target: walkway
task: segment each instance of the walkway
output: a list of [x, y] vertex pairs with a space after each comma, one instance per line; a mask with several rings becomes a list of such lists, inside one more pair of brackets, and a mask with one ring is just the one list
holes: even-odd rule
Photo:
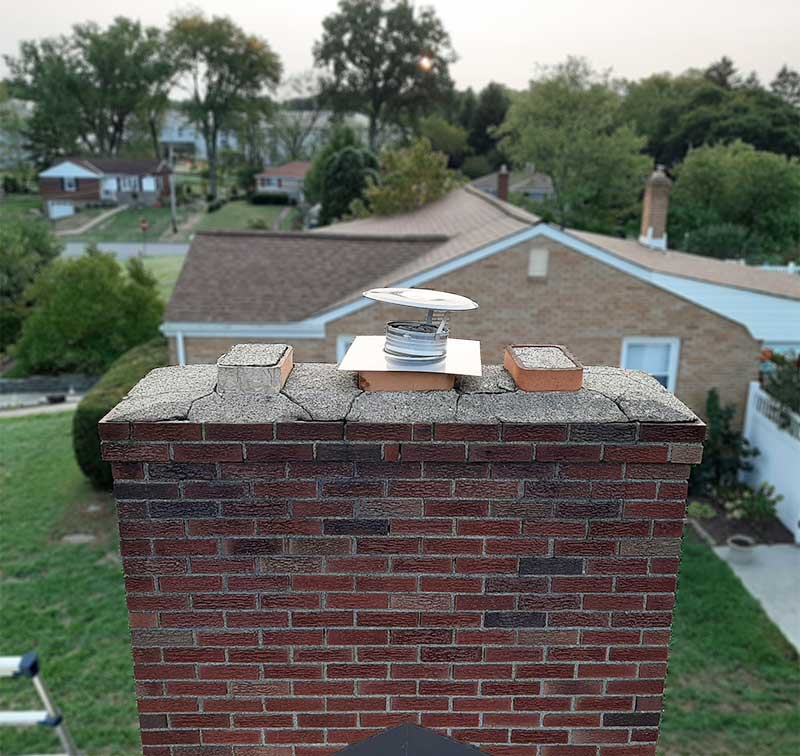
[[748, 590], [761, 604], [769, 617], [780, 629], [793, 646], [800, 652], [800, 546], [788, 544], [754, 546], [753, 562], [742, 564], [730, 561], [730, 550], [728, 546], [715, 547], [715, 552], [726, 561]]
[[[101, 242], [96, 245], [102, 252], [111, 252], [121, 261], [140, 256], [151, 257], [165, 257], [186, 255], [190, 245], [186, 243], [152, 243], [148, 242], [144, 244], [140, 242], [127, 243], [107, 242]], [[66, 243], [62, 257], [68, 258], [82, 256], [88, 244], [80, 242]]]
[[59, 413], [74, 410], [82, 397], [78, 397], [75, 401], [68, 401], [56, 404], [43, 404], [7, 410], [0, 410], [0, 420], [8, 418], [24, 417], [24, 416]]
[[289, 204], [280, 211], [280, 212], [273, 223], [272, 228], [273, 231], [281, 231], [285, 220], [288, 216], [293, 208]]
[[54, 235], [61, 237], [78, 235], [83, 233], [103, 222], [114, 215], [124, 210], [128, 209], [128, 205], [124, 204], [114, 208], [96, 217], [80, 227], [71, 229], [57, 230]]

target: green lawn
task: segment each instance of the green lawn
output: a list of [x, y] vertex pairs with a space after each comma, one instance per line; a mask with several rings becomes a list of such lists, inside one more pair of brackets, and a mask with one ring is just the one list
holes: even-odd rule
[[[127, 209], [115, 214], [83, 234], [68, 237], [64, 238], [71, 242], [140, 242], [144, 239], [140, 227], [140, 222], [143, 218], [148, 220], [149, 228], [146, 237], [146, 242], [157, 242], [164, 233], [171, 231], [171, 213], [169, 207], [151, 208]], [[178, 220], [179, 224], [185, 220], [188, 212], [186, 208], [178, 207]]]
[[[115, 523], [110, 497], [91, 491], [74, 463], [70, 442], [71, 413], [0, 420], [2, 444], [0, 478], [0, 655], [16, 655], [35, 648], [42, 655], [44, 676], [65, 713], [79, 747], [92, 755], [139, 753], [122, 573], [118, 562]], [[800, 718], [798, 714], [800, 671], [795, 653], [724, 563], [690, 533], [685, 542], [660, 753], [666, 756], [796, 756], [800, 751]], [[1, 730], [0, 755], [56, 751], [56, 741], [46, 732]], [[0, 709], [35, 706], [29, 685], [0, 679]], [[90, 532], [98, 535], [97, 544], [74, 546], [59, 542], [63, 533]]]
[[21, 215], [27, 217], [33, 215], [32, 210], [41, 210], [42, 205], [41, 200], [38, 195], [32, 194], [17, 194], [13, 195], [6, 195], [0, 198], [0, 220], [16, 217]]
[[269, 229], [285, 206], [277, 205], [255, 205], [243, 200], [229, 202], [215, 212], [205, 214], [194, 230], [199, 231], [226, 230], [245, 230], [250, 228], [250, 222], [257, 221], [262, 223]]
[[[71, 216], [56, 221], [54, 228], [58, 231], [70, 230], [79, 228], [113, 209], [109, 207], [101, 207], [97, 208], [82, 208]], [[65, 237], [65, 241], [69, 241], [74, 238], [79, 238], [76, 236]]]
[[185, 256], [168, 256], [164, 257], [144, 257], [143, 262], [147, 270], [154, 275], [158, 283], [158, 290], [161, 297], [165, 304], [168, 302], [177, 281], [178, 276], [186, 259]]

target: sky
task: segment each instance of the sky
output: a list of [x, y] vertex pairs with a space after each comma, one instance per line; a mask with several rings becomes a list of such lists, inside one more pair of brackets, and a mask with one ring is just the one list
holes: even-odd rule
[[[633, 79], [664, 70], [678, 73], [690, 67], [703, 67], [727, 54], [745, 73], [754, 70], [766, 84], [783, 64], [800, 69], [800, 1], [791, 0], [607, 0], [434, 0], [416, 4], [433, 6], [445, 24], [460, 60], [450, 69], [457, 86], [480, 88], [493, 79], [514, 88], [524, 88], [539, 66], [561, 62], [569, 55], [586, 56], [597, 69], [612, 69], [615, 76]], [[166, 27], [170, 13], [186, 8], [188, 3], [171, 0], [87, 0], [74, 4], [60, 0], [27, 0], [13, 3], [9, 0], [0, 0], [0, 54], [16, 54], [19, 41], [67, 33], [73, 23], [91, 20], [105, 26], [117, 15], [132, 16], [151, 26]], [[264, 37], [281, 57], [286, 75], [312, 67], [311, 44], [320, 36], [322, 19], [336, 9], [337, 0], [194, 0], [190, 5], [212, 15], [228, 15], [247, 31]], [[8, 72], [0, 60], [0, 77]]]

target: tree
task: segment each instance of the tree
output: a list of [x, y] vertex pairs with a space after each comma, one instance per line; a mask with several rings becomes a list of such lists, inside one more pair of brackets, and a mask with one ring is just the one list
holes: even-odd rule
[[570, 57], [567, 62], [545, 70], [540, 78], [531, 82], [528, 91], [515, 97], [501, 130], [505, 137], [501, 145], [517, 164], [533, 163], [538, 170], [551, 176], [555, 196], [545, 201], [545, 208], [558, 224], [607, 232], [618, 231], [629, 217], [635, 213], [646, 175], [651, 168], [651, 160], [640, 153], [645, 141], [626, 125], [619, 125], [620, 95], [610, 87], [607, 77], [594, 72], [584, 60]]
[[460, 182], [454, 173], [447, 168], [447, 156], [433, 150], [429, 141], [423, 137], [410, 147], [386, 150], [382, 155], [380, 175], [377, 180], [371, 179], [364, 193], [364, 202], [356, 201], [351, 208], [355, 215], [364, 216], [372, 214], [389, 215], [412, 211], [442, 197], [458, 186]]
[[[311, 157], [315, 149], [314, 138], [326, 122], [323, 107], [321, 75], [313, 71], [307, 71], [289, 78], [285, 86], [288, 101], [275, 109], [270, 121], [270, 138], [275, 156], [278, 160], [284, 161], [305, 160]], [[303, 108], [296, 108], [297, 104]]]
[[732, 60], [725, 55], [719, 60], [709, 65], [704, 72], [704, 77], [716, 85], [724, 89], [733, 89], [742, 85], [742, 81], [739, 75], [736, 67]]
[[339, 126], [334, 129], [328, 142], [321, 147], [316, 153], [310, 169], [306, 175], [304, 183], [304, 194], [307, 201], [312, 205], [321, 202], [323, 178], [327, 161], [335, 154], [347, 147], [363, 147], [360, 140], [352, 128], [345, 126]]
[[[504, 121], [510, 106], [510, 100], [505, 87], [492, 81], [480, 92], [470, 126], [469, 144], [476, 154], [489, 155], [496, 150], [498, 138], [494, 132]], [[491, 159], [492, 164], [500, 161]]]
[[30, 304], [25, 292], [40, 271], [60, 254], [60, 243], [50, 234], [47, 225], [38, 220], [6, 219], [0, 224], [0, 351], [4, 351], [17, 340], [24, 319]]
[[189, 100], [183, 104], [187, 116], [200, 130], [206, 145], [209, 167], [209, 192], [215, 199], [218, 195], [218, 161], [219, 135], [233, 126], [236, 115], [245, 112], [248, 100], [262, 96], [265, 89], [276, 86], [281, 76], [281, 62], [266, 41], [256, 36], [248, 35], [228, 17], [214, 17], [208, 20], [202, 13], [191, 12], [173, 17], [168, 35], [168, 42], [172, 47], [179, 63], [180, 83], [189, 93]]
[[460, 167], [469, 151], [467, 130], [459, 126], [449, 123], [440, 116], [429, 116], [420, 121], [420, 134], [429, 140], [434, 150], [445, 153], [448, 157], [448, 165], [452, 168]]
[[[631, 123], [639, 133], [647, 138], [647, 152], [658, 162], [668, 165], [677, 165], [691, 148], [721, 142], [729, 143], [740, 139], [761, 149], [788, 155], [800, 155], [800, 109], [794, 107], [778, 95], [752, 83], [734, 81], [722, 71], [712, 77], [691, 71], [676, 77], [666, 74], [657, 74], [627, 85], [621, 112], [621, 122]], [[725, 81], [725, 87], [716, 82]]]
[[57, 157], [77, 150], [98, 155], [115, 155], [123, 146], [130, 121], [148, 102], [155, 103], [163, 99], [170, 86], [172, 67], [162, 33], [154, 27], [144, 27], [137, 21], [118, 16], [105, 30], [93, 23], [74, 25], [71, 36], [20, 43], [19, 57], [5, 56], [11, 74], [10, 85], [13, 96], [33, 103], [33, 112], [27, 130], [31, 150], [38, 163], [47, 164]]
[[348, 213], [353, 202], [362, 198], [369, 181], [377, 175], [378, 161], [374, 154], [368, 150], [353, 146], [347, 146], [327, 159], [324, 166], [321, 197], [320, 225], [327, 225], [344, 216]]
[[742, 142], [691, 150], [677, 172], [671, 202], [669, 231], [672, 240], [680, 247], [697, 253], [720, 257], [745, 257], [752, 261], [793, 256], [800, 241], [800, 161], [756, 149]]
[[24, 324], [17, 351], [20, 367], [27, 373], [83, 372], [93, 374], [100, 374], [119, 356], [128, 349], [157, 336], [163, 313], [163, 304], [158, 295], [155, 280], [145, 269], [140, 259], [131, 259], [127, 265], [127, 275], [111, 254], [104, 254], [91, 247], [79, 258], [56, 261], [42, 270], [30, 289], [30, 297], [35, 304]]
[[27, 173], [26, 168], [30, 166], [24, 144], [24, 131], [27, 118], [24, 104], [13, 100], [10, 96], [6, 83], [0, 80], [0, 169], [10, 170], [22, 174]]
[[772, 92], [794, 107], [800, 108], [800, 73], [784, 65], [778, 72], [770, 85]]
[[316, 64], [329, 72], [325, 84], [325, 93], [336, 110], [342, 112], [360, 111], [369, 117], [368, 143], [371, 149], [376, 149], [380, 132], [387, 124], [399, 123], [405, 118], [416, 118], [452, 88], [448, 65], [455, 60], [448, 33], [433, 9], [428, 7], [418, 9], [408, 0], [399, 0], [390, 4], [383, 0], [339, 0], [338, 11], [323, 19], [323, 37], [315, 43], [313, 51]]

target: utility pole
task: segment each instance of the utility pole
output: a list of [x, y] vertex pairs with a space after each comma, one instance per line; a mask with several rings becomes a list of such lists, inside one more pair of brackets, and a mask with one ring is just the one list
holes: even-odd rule
[[169, 145], [170, 183], [170, 196], [171, 216], [172, 228], [173, 234], [177, 234], [177, 222], [176, 207], [175, 164], [173, 150], [173, 146]]

